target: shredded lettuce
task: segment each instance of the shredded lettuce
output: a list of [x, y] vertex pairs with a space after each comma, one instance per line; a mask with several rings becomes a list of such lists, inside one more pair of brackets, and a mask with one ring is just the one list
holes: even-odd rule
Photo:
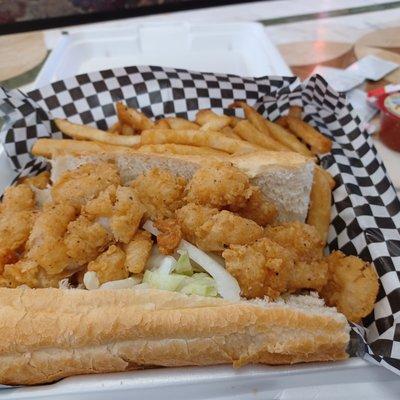
[[187, 280], [185, 285], [181, 288], [180, 292], [186, 294], [194, 294], [202, 296], [213, 297], [217, 297], [218, 293], [215, 281], [208, 274], [204, 273], [197, 273]]
[[[240, 288], [236, 279], [226, 271], [226, 270], [214, 256], [206, 253], [190, 243], [184, 240], [182, 240], [179, 245], [178, 250], [179, 254], [186, 254], [187, 258], [191, 260], [202, 268], [211, 276], [205, 275], [214, 282], [217, 294], [226, 299], [235, 301], [240, 299]], [[211, 288], [210, 282], [208, 280], [194, 286], [192, 285], [185, 289], [187, 291], [193, 293], [197, 290], [196, 294], [200, 293], [215, 293]], [[158, 231], [150, 220], [147, 220], [143, 226], [145, 230], [156, 236], [158, 235]], [[182, 262], [183, 266], [180, 265], [177, 271], [175, 266], [175, 273], [170, 275], [185, 276], [177, 274], [176, 272], [181, 271], [181, 268], [188, 269], [185, 259], [184, 257]], [[195, 281], [190, 281], [191, 277], [186, 276], [186, 280], [180, 289], [193, 283]], [[172, 291], [177, 289], [168, 289]]]
[[163, 290], [175, 291], [179, 291], [183, 285], [185, 280], [188, 279], [185, 275], [181, 275], [174, 273], [166, 274], [157, 270], [154, 271], [146, 270], [143, 279], [143, 283], [147, 283], [150, 287]]
[[175, 264], [174, 271], [178, 274], [186, 275], [188, 276], [192, 276], [194, 272], [189, 257], [188, 252], [184, 250], [178, 250], [178, 254], [180, 254], [179, 258]]

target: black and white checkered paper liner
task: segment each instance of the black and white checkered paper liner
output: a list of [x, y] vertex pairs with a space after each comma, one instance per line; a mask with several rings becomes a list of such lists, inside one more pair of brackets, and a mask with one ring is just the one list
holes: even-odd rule
[[63, 137], [51, 121], [54, 117], [65, 118], [73, 122], [92, 125], [104, 130], [117, 120], [114, 106], [116, 101], [123, 100], [131, 107], [138, 108], [150, 117], [178, 116], [193, 119], [199, 109], [210, 108], [219, 113], [239, 115], [241, 111], [227, 108], [233, 101], [244, 100], [255, 107], [268, 118], [273, 120], [286, 113], [290, 105], [302, 105], [305, 119], [334, 141], [332, 152], [321, 157], [321, 163], [334, 177], [337, 185], [333, 193], [332, 220], [328, 241], [329, 251], [339, 249], [348, 255], [353, 254], [373, 262], [380, 279], [380, 289], [374, 310], [363, 322], [363, 326], [352, 325], [358, 339], [358, 355], [400, 374], [400, 250], [400, 203], [380, 158], [368, 135], [360, 129], [360, 120], [343, 95], [333, 91], [320, 76], [316, 75], [303, 84], [296, 78], [281, 77], [244, 78], [231, 75], [204, 73], [148, 66], [115, 69], [79, 75], [24, 94], [0, 88], [0, 114], [6, 119], [0, 138], [15, 169], [22, 176], [37, 173], [47, 167], [45, 162], [30, 155], [29, 150], [39, 137]]

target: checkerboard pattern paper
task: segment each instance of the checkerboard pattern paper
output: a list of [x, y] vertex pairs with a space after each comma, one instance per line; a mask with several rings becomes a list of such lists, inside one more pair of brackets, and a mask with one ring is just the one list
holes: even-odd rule
[[31, 156], [28, 151], [38, 137], [63, 137], [51, 121], [54, 117], [67, 118], [74, 123], [83, 123], [105, 129], [117, 121], [114, 105], [116, 101], [123, 100], [131, 107], [139, 108], [150, 117], [178, 116], [193, 119], [198, 109], [211, 108], [218, 113], [235, 114], [239, 116], [241, 111], [227, 108], [234, 101], [243, 100], [256, 107], [264, 116], [274, 120], [287, 112], [290, 105], [302, 105], [304, 119], [334, 141], [332, 152], [321, 157], [321, 164], [335, 177], [336, 187], [333, 193], [332, 220], [328, 241], [329, 251], [339, 249], [348, 254], [353, 254], [373, 262], [380, 279], [380, 290], [374, 311], [363, 320], [363, 325], [353, 325], [353, 333], [359, 337], [358, 355], [400, 374], [400, 244], [400, 202], [369, 136], [360, 130], [360, 120], [343, 95], [332, 90], [318, 74], [302, 84], [297, 78], [281, 77], [243, 78], [235, 76], [145, 66], [114, 69], [76, 76], [33, 91], [25, 95], [17, 91], [10, 91], [0, 88], [0, 116], [4, 117], [6, 122], [0, 135], [0, 139], [15, 169], [22, 175], [34, 174], [46, 167], [44, 162]]

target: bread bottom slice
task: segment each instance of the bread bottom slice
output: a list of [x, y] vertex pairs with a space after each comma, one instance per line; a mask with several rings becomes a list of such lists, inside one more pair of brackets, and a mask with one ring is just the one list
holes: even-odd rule
[[289, 364], [302, 362], [340, 360], [347, 357], [346, 349], [349, 339], [349, 327], [345, 317], [333, 308], [324, 307], [323, 301], [313, 296], [292, 296], [273, 303], [262, 301], [229, 302], [222, 299], [183, 295], [178, 293], [149, 289], [103, 290], [89, 291], [73, 289], [69, 290], [51, 289], [0, 289], [0, 383], [9, 385], [32, 384], [51, 382], [70, 375], [123, 371], [146, 367], [232, 364], [236, 367], [251, 363], [276, 364]]

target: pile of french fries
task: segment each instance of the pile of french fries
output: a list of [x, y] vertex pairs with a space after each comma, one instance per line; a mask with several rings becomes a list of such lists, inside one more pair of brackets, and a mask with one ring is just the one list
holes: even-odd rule
[[[55, 119], [55, 124], [63, 134], [76, 140], [39, 139], [32, 148], [33, 155], [51, 158], [59, 154], [71, 154], [75, 155], [106, 152], [115, 153], [137, 152], [228, 157], [233, 154], [267, 150], [274, 151], [296, 152], [317, 162], [316, 156], [330, 151], [332, 144], [330, 140], [301, 119], [301, 108], [292, 106], [288, 115], [280, 118], [275, 122], [267, 120], [253, 108], [244, 102], [239, 101], [231, 104], [230, 108], [242, 108], [245, 118], [217, 114], [211, 110], [199, 110], [194, 122], [178, 117], [158, 119], [154, 121], [138, 110], [131, 108], [120, 102], [115, 103], [118, 120], [106, 132], [87, 125], [78, 125], [62, 119]], [[310, 197], [310, 206], [307, 222], [316, 227], [322, 239], [326, 241], [330, 221], [331, 193], [336, 183], [328, 172], [318, 166], [315, 170], [313, 186]]]

